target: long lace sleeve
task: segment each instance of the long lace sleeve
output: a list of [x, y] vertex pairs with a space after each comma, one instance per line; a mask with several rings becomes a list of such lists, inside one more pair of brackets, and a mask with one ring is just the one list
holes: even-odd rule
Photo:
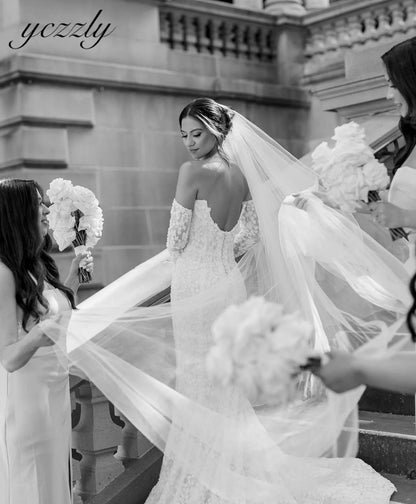
[[239, 257], [242, 255], [259, 240], [259, 226], [257, 214], [254, 205], [253, 200], [248, 200], [250, 201], [244, 202], [242, 212], [240, 218], [240, 229], [234, 240], [234, 253], [235, 257]]
[[181, 205], [174, 199], [171, 209], [171, 214], [169, 227], [167, 235], [167, 248], [170, 254], [171, 258], [175, 261], [186, 246], [188, 241], [190, 227], [192, 216], [192, 210], [184, 207]]

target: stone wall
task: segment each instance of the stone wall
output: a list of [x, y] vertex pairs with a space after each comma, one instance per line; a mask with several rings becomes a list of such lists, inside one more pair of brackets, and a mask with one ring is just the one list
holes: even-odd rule
[[[63, 177], [92, 189], [101, 201], [105, 218], [104, 234], [96, 250], [95, 288], [108, 283], [164, 248], [171, 201], [174, 195], [178, 167], [188, 158], [179, 136], [177, 118], [182, 106], [197, 96], [211, 96], [243, 113], [296, 155], [303, 154], [307, 144], [309, 108], [308, 94], [288, 79], [289, 67], [282, 73], [277, 59], [270, 61], [252, 58], [240, 59], [232, 55], [212, 54], [174, 48], [161, 41], [159, 2], [116, 0], [91, 1], [71, 0], [0, 0], [0, 83], [0, 176], [35, 178], [46, 188], [54, 177]], [[101, 13], [95, 25], [111, 23], [116, 30], [90, 50], [80, 48], [80, 39], [35, 36], [19, 49], [11, 50], [7, 44], [12, 40], [15, 46], [24, 41], [20, 35], [28, 23], [40, 23], [39, 29], [47, 23], [90, 23], [101, 8]], [[215, 7], [227, 22], [254, 23], [259, 26], [275, 27], [276, 17], [263, 12], [255, 13], [226, 4], [216, 3]], [[293, 53], [301, 47], [299, 26], [279, 27], [279, 37]], [[180, 9], [192, 9], [195, 3], [199, 8], [212, 9], [213, 2], [182, 2]], [[71, 254], [58, 254], [57, 259], [65, 270]]]

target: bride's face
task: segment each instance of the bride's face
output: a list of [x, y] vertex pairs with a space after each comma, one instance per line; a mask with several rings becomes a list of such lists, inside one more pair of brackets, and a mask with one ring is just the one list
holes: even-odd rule
[[186, 117], [182, 120], [181, 129], [181, 135], [185, 146], [194, 159], [202, 159], [212, 156], [217, 150], [217, 140], [214, 134], [213, 134], [197, 119], [190, 117]]
[[40, 232], [42, 237], [46, 236], [47, 232], [48, 232], [49, 224], [47, 218], [47, 216], [50, 212], [48, 208], [44, 203], [41, 195], [38, 190], [37, 192], [39, 205], [38, 216], [38, 223]]
[[408, 114], [408, 106], [405, 100], [397, 88], [393, 86], [387, 73], [384, 75], [388, 85], [387, 97], [388, 100], [393, 100], [401, 116], [404, 117]]

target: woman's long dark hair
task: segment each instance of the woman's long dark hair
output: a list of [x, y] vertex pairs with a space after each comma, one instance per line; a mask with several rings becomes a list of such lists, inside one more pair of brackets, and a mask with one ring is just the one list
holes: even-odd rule
[[228, 165], [229, 161], [222, 148], [222, 144], [225, 138], [231, 129], [232, 123], [233, 112], [229, 109], [210, 98], [198, 98], [189, 103], [181, 112], [179, 118], [179, 125], [181, 126], [184, 118], [191, 117], [201, 122], [217, 139], [218, 151], [219, 154]]
[[[405, 146], [396, 153], [395, 158], [395, 170], [402, 166], [412, 151], [416, 146], [416, 36], [398, 44], [381, 56], [391, 83], [400, 93], [406, 102], [408, 110], [406, 116], [400, 118], [399, 127], [405, 140]], [[412, 278], [410, 284], [410, 289], [413, 299], [413, 303], [407, 315], [407, 324], [413, 340], [416, 342], [416, 329], [413, 321], [416, 316], [416, 273]]]
[[396, 153], [394, 162], [395, 170], [402, 166], [412, 151], [416, 146], [416, 36], [393, 47], [381, 56], [391, 83], [400, 93], [406, 102], [408, 110], [406, 116], [400, 118], [399, 127], [405, 140], [405, 146]]
[[413, 302], [411, 307], [407, 315], [407, 325], [411, 334], [412, 339], [416, 344], [416, 328], [414, 324], [414, 320], [416, 316], [416, 272], [412, 278], [410, 284], [410, 291], [413, 298]]
[[37, 323], [49, 307], [47, 300], [43, 295], [45, 280], [64, 292], [73, 308], [75, 307], [73, 292], [60, 283], [55, 263], [44, 248], [46, 243], [41, 235], [39, 224], [39, 203], [37, 190], [39, 186], [33, 180], [5, 179], [0, 182], [0, 259], [12, 272], [16, 286], [16, 302], [23, 312], [22, 326], [26, 331], [28, 321], [31, 316]]

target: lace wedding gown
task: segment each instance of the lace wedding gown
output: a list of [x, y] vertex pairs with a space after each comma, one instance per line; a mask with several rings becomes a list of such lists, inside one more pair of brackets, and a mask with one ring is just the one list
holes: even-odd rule
[[[227, 305], [241, 302], [247, 297], [243, 278], [240, 283], [232, 281], [233, 287], [218, 293], [217, 302], [180, 318], [172, 316], [176, 348], [178, 352], [176, 390], [196, 402], [219, 414], [215, 423], [204, 419], [199, 412], [181, 411], [179, 407], [174, 414], [164, 453], [164, 460], [159, 481], [150, 494], [146, 504], [373, 504], [387, 504], [395, 487], [358, 459], [299, 458], [289, 455], [273, 444], [265, 428], [257, 419], [254, 409], [238, 389], [232, 387], [220, 388], [209, 380], [205, 372], [205, 358], [212, 343], [210, 327], [213, 321]], [[213, 220], [207, 201], [197, 199], [193, 210], [185, 208], [174, 199], [167, 241], [168, 250], [175, 262], [171, 293], [173, 308], [176, 302], [193, 296], [221, 281], [235, 269], [235, 259], [256, 241], [259, 231], [257, 217], [252, 200], [244, 203], [238, 225], [229, 232], [222, 231]], [[268, 446], [267, 452], [262, 450], [262, 446]]]
[[[40, 348], [25, 366], [12, 373], [7, 372], [0, 364], [0, 504], [67, 504], [71, 502], [69, 482], [69, 471], [71, 436], [71, 417], [68, 369], [56, 346]], [[51, 307], [46, 317], [51, 317], [64, 310], [68, 310], [68, 302], [65, 296], [57, 289], [50, 287], [43, 292]], [[18, 336], [22, 337], [24, 333], [19, 322]]]

